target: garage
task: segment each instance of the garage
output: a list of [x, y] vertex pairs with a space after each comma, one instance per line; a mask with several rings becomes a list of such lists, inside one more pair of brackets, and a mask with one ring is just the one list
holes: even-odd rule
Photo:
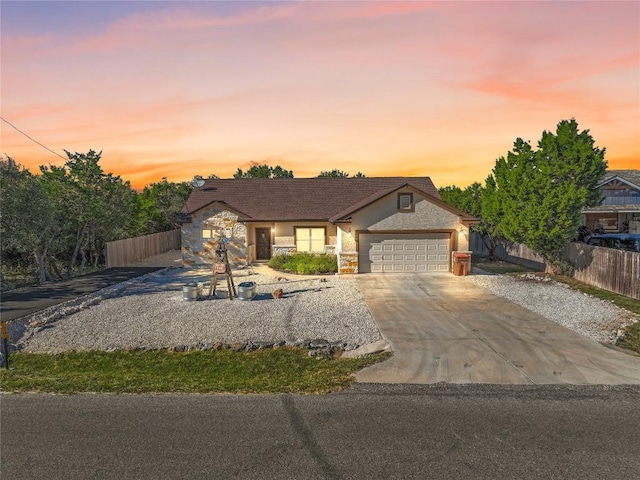
[[450, 272], [450, 233], [386, 233], [382, 234], [364, 233], [359, 235], [359, 271], [363, 273], [375, 273], [434, 272]]

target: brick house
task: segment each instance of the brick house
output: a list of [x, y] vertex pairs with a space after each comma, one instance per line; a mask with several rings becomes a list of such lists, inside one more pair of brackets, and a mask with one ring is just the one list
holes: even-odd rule
[[247, 179], [209, 179], [200, 187], [194, 188], [181, 213], [183, 262], [188, 265], [210, 263], [212, 247], [221, 234], [227, 238], [230, 257], [238, 265], [267, 261], [274, 255], [297, 252], [332, 253], [338, 255], [339, 273], [375, 272], [447, 272], [451, 270], [451, 254], [455, 251], [468, 251], [469, 227], [476, 219], [442, 201], [429, 177], [320, 178]]

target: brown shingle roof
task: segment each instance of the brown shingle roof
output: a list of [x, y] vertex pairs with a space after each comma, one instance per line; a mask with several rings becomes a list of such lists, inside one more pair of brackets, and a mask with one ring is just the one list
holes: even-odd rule
[[600, 183], [601, 185], [607, 182], [613, 178], [618, 177], [639, 187], [640, 187], [640, 170], [608, 170], [605, 174], [602, 181]]
[[208, 179], [201, 188], [194, 188], [182, 212], [188, 215], [214, 202], [223, 202], [230, 208], [242, 214], [241, 219], [259, 221], [327, 220], [336, 214], [347, 210], [382, 191], [392, 191], [406, 184], [440, 200], [438, 192], [429, 177], [378, 177], [356, 178], [320, 178], [246, 179]]

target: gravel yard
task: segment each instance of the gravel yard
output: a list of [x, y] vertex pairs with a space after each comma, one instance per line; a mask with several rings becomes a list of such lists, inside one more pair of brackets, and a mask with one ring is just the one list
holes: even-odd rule
[[[75, 303], [35, 314], [26, 320], [19, 344], [28, 352], [58, 352], [68, 350], [110, 350], [134, 348], [150, 349], [184, 347], [196, 348], [217, 342], [229, 344], [236, 342], [284, 342], [292, 344], [311, 339], [324, 339], [348, 350], [380, 339], [379, 332], [353, 279], [332, 276], [310, 279], [276, 277], [244, 271], [234, 272], [235, 285], [247, 281], [256, 282], [256, 296], [252, 301], [228, 300], [225, 281], [219, 281], [215, 298], [188, 302], [182, 299], [182, 287], [189, 282], [205, 282], [205, 294], [209, 291], [210, 271], [199, 270], [169, 269], [98, 292]], [[283, 299], [274, 299], [270, 293], [279, 288], [283, 288]]]
[[[299, 344], [305, 340], [324, 339], [347, 350], [379, 340], [380, 335], [354, 279], [332, 276], [313, 278], [276, 276], [242, 270], [234, 273], [235, 284], [250, 281], [256, 283], [256, 296], [252, 301], [228, 300], [225, 281], [219, 282], [216, 298], [185, 302], [182, 297], [182, 288], [186, 283], [203, 282], [207, 293], [210, 274], [206, 270], [171, 268], [130, 281], [37, 313], [10, 324], [10, 334], [20, 348], [30, 352], [57, 352], [69, 350], [99, 350], [179, 348], [200, 348], [220, 342], [226, 344], [252, 342]], [[614, 343], [621, 329], [639, 320], [637, 316], [610, 303], [573, 290], [564, 284], [540, 281], [538, 277], [527, 275], [517, 277], [477, 273], [468, 279], [492, 292], [594, 340], [605, 343]], [[284, 298], [274, 299], [270, 293], [279, 288], [283, 288]]]
[[616, 306], [610, 302], [590, 296], [572, 289], [568, 285], [548, 280], [543, 280], [535, 275], [527, 274], [517, 276], [495, 275], [474, 269], [479, 274], [468, 276], [473, 282], [489, 290], [495, 295], [501, 296], [567, 328], [602, 343], [613, 344], [617, 339], [621, 329], [640, 320], [637, 316]]

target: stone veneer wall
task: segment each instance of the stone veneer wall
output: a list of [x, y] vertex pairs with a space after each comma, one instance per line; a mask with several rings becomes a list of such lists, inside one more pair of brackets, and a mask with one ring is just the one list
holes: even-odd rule
[[353, 274], [358, 273], [358, 252], [340, 252], [338, 255], [338, 274]]
[[[238, 216], [229, 211], [215, 208], [209, 208], [194, 214], [190, 223], [183, 224], [181, 229], [182, 237], [182, 253], [184, 265], [205, 264], [213, 264], [215, 260], [215, 248], [221, 234], [228, 238], [227, 248], [229, 261], [236, 265], [244, 265], [248, 262], [246, 245], [247, 229], [243, 223], [238, 222]], [[202, 228], [216, 230], [215, 238], [207, 239], [202, 238]]]
[[288, 255], [295, 254], [296, 252], [296, 246], [294, 245], [272, 245], [272, 255]]

